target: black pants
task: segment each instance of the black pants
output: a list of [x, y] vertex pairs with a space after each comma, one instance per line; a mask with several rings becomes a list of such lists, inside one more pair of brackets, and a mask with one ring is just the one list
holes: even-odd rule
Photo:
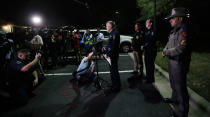
[[143, 63], [142, 54], [143, 52], [142, 51], [138, 51], [139, 61], [140, 68], [138, 69], [140, 69], [140, 73], [143, 74]]
[[12, 98], [12, 103], [14, 103], [14, 105], [21, 106], [27, 104], [29, 100], [33, 90], [34, 90], [33, 84], [34, 78], [32, 75], [31, 77], [29, 76], [27, 77], [21, 79], [23, 80], [19, 81], [11, 81], [9, 82], [10, 90], [10, 94]]
[[21, 87], [11, 87], [10, 92], [10, 94], [12, 98], [12, 103], [16, 106], [21, 106], [27, 104], [30, 98], [30, 94], [32, 90], [24, 87], [25, 88]]
[[172, 90], [172, 100], [178, 102], [177, 106], [176, 104], [175, 106], [175, 110], [174, 110], [178, 117], [188, 117], [189, 105], [189, 97], [187, 88], [186, 79], [187, 72], [186, 71], [184, 68], [184, 63], [169, 59], [169, 72], [170, 82]]
[[148, 81], [154, 82], [155, 80], [154, 76], [155, 64], [154, 64], [157, 53], [155, 50], [145, 50], [144, 54], [145, 58], [145, 62], [146, 72], [146, 77]]
[[120, 74], [119, 76], [118, 65], [118, 57], [114, 57], [112, 58], [111, 59], [110, 72], [112, 83], [112, 88], [120, 88], [121, 87]]

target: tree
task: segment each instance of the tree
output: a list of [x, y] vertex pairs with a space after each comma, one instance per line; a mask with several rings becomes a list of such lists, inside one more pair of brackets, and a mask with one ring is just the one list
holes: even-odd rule
[[[138, 19], [137, 20], [139, 21], [146, 20], [146, 19], [154, 17], [154, 0], [137, 0], [137, 7], [140, 8], [141, 12], [140, 13], [141, 17]], [[176, 0], [157, 0], [156, 3], [156, 15], [157, 17], [161, 15], [162, 17], [162, 15], [166, 15], [170, 14], [171, 10], [174, 6], [176, 2]]]

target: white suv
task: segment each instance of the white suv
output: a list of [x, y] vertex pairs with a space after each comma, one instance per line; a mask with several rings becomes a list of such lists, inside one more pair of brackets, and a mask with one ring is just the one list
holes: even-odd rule
[[[120, 48], [122, 52], [126, 53], [130, 51], [131, 47], [131, 46], [132, 40], [131, 42], [132, 37], [131, 36], [121, 35], [120, 36]], [[105, 44], [106, 44], [108, 40], [108, 34], [107, 30], [103, 29], [101, 29], [100, 32], [104, 34], [104, 41], [103, 39], [104, 43]], [[93, 34], [93, 36], [97, 33], [97, 29], [90, 29], [91, 34]], [[83, 35], [86, 31], [87, 30], [79, 30], [79, 32]]]

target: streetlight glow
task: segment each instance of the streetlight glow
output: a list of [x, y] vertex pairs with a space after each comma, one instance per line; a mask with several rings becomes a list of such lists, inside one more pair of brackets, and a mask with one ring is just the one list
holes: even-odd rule
[[40, 16], [33, 16], [32, 18], [32, 22], [36, 25], [37, 25], [41, 24], [42, 20]]

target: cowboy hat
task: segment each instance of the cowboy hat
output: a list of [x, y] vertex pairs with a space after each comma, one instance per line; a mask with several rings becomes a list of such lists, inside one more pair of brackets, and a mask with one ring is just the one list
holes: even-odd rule
[[171, 15], [168, 16], [164, 19], [170, 19], [174, 17], [185, 17], [186, 15], [185, 10], [186, 9], [181, 7], [179, 8], [173, 8], [171, 12]]

